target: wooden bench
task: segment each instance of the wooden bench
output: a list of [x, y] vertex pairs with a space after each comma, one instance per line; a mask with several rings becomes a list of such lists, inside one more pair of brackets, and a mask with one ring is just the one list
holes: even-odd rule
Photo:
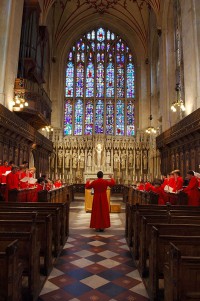
[[39, 246], [37, 242], [36, 227], [32, 226], [31, 230], [28, 232], [0, 232], [0, 246], [5, 247], [14, 240], [18, 239], [19, 258], [22, 262], [23, 268], [23, 276], [26, 276], [28, 280], [28, 285], [24, 287], [22, 293], [25, 301], [27, 297], [31, 301], [36, 301], [38, 297], [41, 287], [40, 277], [39, 270]]
[[172, 242], [176, 244], [189, 239], [193, 241], [192, 239], [199, 239], [200, 243], [200, 225], [188, 225], [166, 224], [161, 224], [152, 227], [151, 244], [149, 250], [149, 280], [148, 289], [151, 300], [160, 300], [159, 293], [159, 279], [163, 278], [164, 265], [167, 260], [167, 254], [169, 250], [169, 243]]
[[[183, 224], [195, 224], [200, 225], [200, 215], [198, 216], [181, 216], [176, 215], [174, 216], [169, 213], [169, 215], [164, 217], [154, 216], [143, 216], [141, 222], [141, 230], [139, 234], [140, 240], [139, 259], [139, 263], [138, 268], [142, 277], [146, 277], [148, 273], [148, 269], [147, 271], [146, 266], [148, 255], [150, 242], [151, 234], [151, 227], [154, 225], [162, 223]], [[181, 215], [181, 210], [180, 213]]]
[[140, 225], [140, 221], [143, 215], [151, 215], [166, 216], [167, 214], [167, 210], [160, 210], [158, 206], [157, 207], [157, 208], [150, 209], [150, 208], [146, 210], [147, 209], [143, 209], [137, 210], [135, 211], [133, 219], [133, 223], [132, 246], [132, 254], [135, 259], [138, 259], [139, 257], [139, 241]]
[[164, 301], [189, 300], [200, 300], [200, 250], [199, 239], [193, 241], [185, 241], [181, 245], [179, 242], [178, 247], [172, 243], [170, 243], [168, 261], [164, 267]]
[[60, 216], [61, 227], [60, 225], [61, 237], [61, 245], [64, 245], [68, 237], [69, 233], [69, 206], [70, 206], [69, 202], [59, 203], [52, 203], [40, 202], [42, 203], [36, 202], [38, 203], [28, 203], [24, 204], [20, 203], [14, 203], [0, 204], [0, 208], [3, 206], [17, 206], [22, 207], [20, 206], [35, 208], [51, 208], [49, 209], [55, 208], [59, 208], [61, 217]]
[[23, 269], [22, 264], [19, 260], [18, 247], [18, 240], [14, 240], [14, 241], [7, 243], [6, 245], [0, 244], [0, 301], [8, 300], [13, 301], [21, 301], [22, 279], [22, 275]]
[[[4, 205], [0, 204], [0, 211], [4, 211], [8, 209], [11, 211], [16, 212], [18, 211], [23, 212], [32, 212], [33, 210], [38, 212], [38, 215], [42, 214], [47, 216], [47, 215], [51, 214], [52, 218], [52, 226], [53, 252], [55, 257], [57, 257], [61, 251], [62, 247], [60, 241], [61, 243], [61, 212], [58, 206], [54, 207], [54, 206], [47, 207], [34, 205], [34, 203], [26, 203], [25, 205], [21, 203], [12, 204], [12, 206], [11, 203], [9, 205], [5, 204]], [[31, 204], [33, 205], [28, 205]]]

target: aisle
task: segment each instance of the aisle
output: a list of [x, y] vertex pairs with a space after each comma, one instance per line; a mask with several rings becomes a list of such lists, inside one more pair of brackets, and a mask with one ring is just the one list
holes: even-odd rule
[[75, 201], [70, 208], [70, 236], [57, 262], [40, 295], [39, 301], [118, 301], [146, 301], [148, 298], [143, 284], [138, 272], [135, 268], [124, 238], [124, 213], [111, 213], [111, 222], [112, 226], [103, 233], [97, 233], [88, 227], [90, 218], [90, 213], [85, 213], [82, 201]]

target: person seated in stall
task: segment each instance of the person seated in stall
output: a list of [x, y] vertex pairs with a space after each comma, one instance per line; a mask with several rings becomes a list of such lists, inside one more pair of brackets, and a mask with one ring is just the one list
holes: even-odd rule
[[11, 170], [11, 166], [8, 165], [8, 160], [4, 160], [4, 162], [2, 166], [0, 166], [0, 183], [2, 184], [6, 184], [6, 178], [8, 174]]
[[190, 170], [187, 173], [187, 177], [189, 180], [189, 185], [182, 190], [188, 195], [188, 205], [191, 206], [199, 206], [200, 204], [200, 192], [198, 188], [199, 187], [199, 183], [197, 179], [194, 175], [194, 171]]
[[172, 193], [173, 192], [178, 192], [182, 190], [183, 188], [183, 178], [181, 177], [180, 170], [175, 170], [173, 171], [174, 179], [174, 184]]
[[172, 173], [169, 173], [167, 177], [161, 185], [161, 188], [166, 192], [172, 192], [175, 185], [174, 171], [170, 172]]
[[137, 182], [137, 186], [136, 189], [142, 191], [146, 190], [145, 189], [145, 184], [143, 179], [141, 179], [141, 180], [138, 184]]
[[53, 182], [49, 179], [48, 178], [46, 174], [43, 174], [42, 177], [44, 178], [45, 182], [45, 189], [48, 191], [52, 189], [53, 187]]
[[151, 191], [152, 185], [148, 180], [147, 183], [146, 181], [144, 187], [145, 185], [145, 189], [144, 190], [148, 192], [149, 191]]
[[54, 187], [57, 188], [63, 187], [62, 186], [62, 181], [60, 179], [56, 179], [54, 182]]
[[22, 180], [27, 178], [26, 170], [26, 166], [23, 164], [19, 166], [18, 175], [20, 183], [19, 185], [20, 189], [24, 189], [28, 188], [28, 180], [26, 181]]
[[45, 181], [43, 177], [39, 177], [36, 183], [36, 188], [37, 192], [44, 190], [45, 190]]
[[155, 193], [158, 194], [158, 205], [165, 205], [166, 203], [166, 198], [165, 193], [162, 187], [162, 183], [161, 180], [156, 179], [153, 184], [150, 189]]
[[12, 166], [11, 171], [7, 176], [6, 179], [6, 191], [5, 198], [6, 202], [8, 201], [8, 197], [9, 191], [14, 190], [18, 190], [19, 188], [19, 178], [18, 173], [17, 173], [19, 168], [17, 167], [19, 166]]

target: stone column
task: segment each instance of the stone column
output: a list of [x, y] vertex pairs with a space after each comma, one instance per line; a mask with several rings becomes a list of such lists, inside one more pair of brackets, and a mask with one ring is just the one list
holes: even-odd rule
[[1, 0], [0, 3], [0, 59], [1, 63], [0, 76], [0, 103], [2, 104], [11, 110], [12, 109], [13, 91], [15, 79], [17, 76], [18, 61], [20, 41], [21, 28], [22, 20], [23, 8], [24, 0]]

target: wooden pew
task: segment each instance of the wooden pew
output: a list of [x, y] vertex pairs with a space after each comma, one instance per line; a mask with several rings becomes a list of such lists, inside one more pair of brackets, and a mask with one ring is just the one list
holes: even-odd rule
[[9, 242], [5, 245], [0, 244], [0, 301], [8, 300], [11, 301], [21, 301], [22, 279], [22, 275], [23, 269], [22, 264], [19, 260], [18, 240], [13, 240], [15, 241]]
[[29, 211], [23, 212], [17, 211], [13, 212], [7, 211], [2, 211], [0, 208], [0, 230], [1, 228], [1, 220], [3, 219], [7, 221], [9, 220], [22, 221], [26, 220], [30, 222], [31, 218], [34, 221], [37, 227], [38, 233], [38, 240], [40, 244], [40, 256], [44, 257], [41, 267], [41, 272], [45, 275], [49, 275], [53, 267], [52, 248], [52, 217], [49, 213], [47, 216], [47, 213], [43, 214], [43, 213], [38, 214], [37, 212], [27, 212]]
[[[4, 202], [4, 207], [5, 206], [8, 204], [8, 206], [17, 206], [22, 207], [20, 206], [35, 208], [39, 207], [40, 208], [59, 208], [61, 217], [60, 216], [61, 227], [60, 225], [61, 237], [61, 245], [64, 245], [68, 237], [69, 233], [69, 209], [70, 203], [68, 202], [56, 203], [52, 203], [40, 202], [42, 203], [36, 202], [38, 203], [27, 203], [23, 205], [24, 204], [18, 203], [9, 203], [5, 204]], [[0, 209], [3, 205], [1, 204], [0, 204]]]
[[153, 216], [143, 216], [141, 222], [141, 231], [139, 234], [140, 240], [139, 259], [139, 263], [138, 268], [142, 277], [143, 277], [147, 276], [148, 272], [147, 268], [146, 270], [146, 265], [147, 261], [150, 242], [151, 234], [151, 227], [154, 225], [162, 223], [183, 224], [195, 224], [200, 225], [200, 213], [199, 216], [181, 216], [181, 210], [180, 212], [180, 216], [176, 215], [174, 216], [169, 213], [169, 215], [165, 217]]
[[44, 207], [46, 206], [36, 205], [34, 207], [34, 203], [26, 203], [25, 205], [21, 203], [8, 203], [6, 204], [0, 204], [0, 211], [2, 211], [9, 208], [11, 210], [9, 211], [18, 212], [16, 211], [26, 212], [37, 211], [39, 215], [40, 214], [46, 215], [51, 214], [52, 218], [52, 231], [53, 239], [54, 255], [57, 257], [61, 251], [62, 247], [60, 241], [61, 243], [61, 212], [59, 207], [57, 206], [50, 206]]
[[0, 246], [5, 247], [14, 240], [18, 239], [19, 258], [22, 262], [23, 270], [23, 276], [26, 276], [28, 280], [28, 286], [23, 288], [23, 299], [26, 300], [27, 298], [31, 301], [36, 301], [38, 297], [41, 287], [40, 277], [39, 270], [39, 246], [37, 241], [37, 237], [36, 228], [34, 224], [29, 232], [10, 232], [12, 231], [2, 232], [0, 230]]
[[148, 289], [151, 300], [160, 300], [159, 293], [159, 279], [164, 277], [163, 276], [164, 265], [167, 260], [167, 254], [169, 250], [169, 243], [172, 242], [178, 244], [179, 242], [187, 240], [188, 238], [192, 239], [192, 238], [200, 240], [200, 226], [198, 225], [165, 224], [161, 224], [152, 227], [151, 243], [149, 251], [149, 276]]
[[172, 243], [170, 243], [168, 261], [164, 267], [164, 301], [189, 300], [200, 300], [200, 248], [199, 239], [191, 240], [185, 241], [181, 245], [179, 242], [178, 247]]
[[135, 211], [133, 218], [133, 229], [132, 238], [133, 236], [132, 243], [132, 249], [133, 257], [136, 259], [140, 258], [139, 257], [139, 241], [140, 225], [140, 221], [143, 215], [151, 215], [166, 216], [167, 214], [167, 210], [161, 210], [157, 205], [157, 208], [153, 208], [152, 210], [149, 206], [149, 209], [140, 209]]

